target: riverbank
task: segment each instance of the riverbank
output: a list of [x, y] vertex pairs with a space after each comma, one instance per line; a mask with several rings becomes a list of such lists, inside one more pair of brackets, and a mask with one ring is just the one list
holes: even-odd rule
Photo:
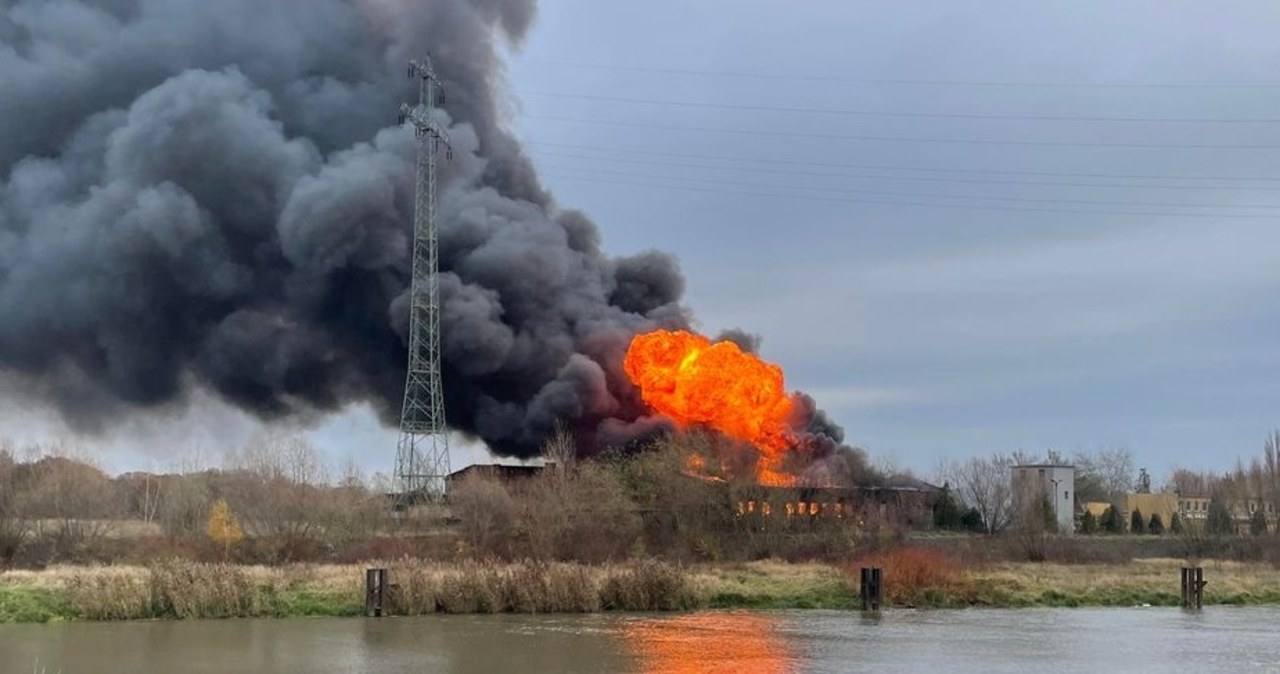
[[[465, 564], [403, 561], [388, 564], [395, 587], [391, 609], [395, 614], [519, 612], [523, 613], [678, 610], [698, 608], [751, 609], [812, 608], [855, 609], [858, 591], [849, 569], [823, 564], [793, 564], [772, 561], [680, 567], [657, 562], [592, 566], [571, 564], [470, 562]], [[0, 572], [0, 622], [249, 617], [355, 616], [363, 612], [363, 565], [242, 566], [174, 561], [147, 567], [56, 567], [42, 571]], [[992, 607], [1177, 605], [1179, 560], [1137, 560], [1123, 565], [997, 564], [979, 568], [939, 567], [903, 558], [878, 560], [886, 570], [887, 599], [891, 605], [923, 607]], [[1205, 604], [1280, 604], [1280, 571], [1269, 565], [1206, 561]]]

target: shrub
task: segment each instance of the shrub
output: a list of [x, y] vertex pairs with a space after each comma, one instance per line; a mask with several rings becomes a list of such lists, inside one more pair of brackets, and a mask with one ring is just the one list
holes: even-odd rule
[[1250, 518], [1250, 533], [1254, 536], [1259, 536], [1267, 532], [1268, 527], [1266, 519], [1261, 507], [1253, 512]]
[[646, 560], [629, 566], [609, 569], [600, 590], [602, 607], [608, 610], [644, 611], [661, 611], [691, 608], [697, 603], [689, 577], [681, 568], [653, 560]]
[[405, 560], [389, 567], [390, 580], [393, 587], [390, 597], [390, 607], [393, 614], [414, 615], [438, 612], [459, 613], [515, 612], [520, 613], [560, 612], [589, 612], [601, 609], [600, 593], [593, 568], [579, 565], [526, 561], [510, 564], [487, 561], [470, 563], [464, 566], [448, 566], [415, 560]]
[[1121, 516], [1118, 511], [1113, 506], [1109, 506], [1104, 512], [1100, 523], [1100, 527], [1103, 532], [1113, 534], [1123, 533], [1124, 524]]
[[886, 603], [901, 605], [932, 605], [968, 603], [971, 588], [966, 579], [966, 567], [953, 556], [941, 550], [918, 547], [901, 547], [858, 559], [850, 568], [850, 576], [856, 581], [860, 567], [878, 567], [882, 569]]
[[123, 567], [119, 568], [91, 568], [75, 570], [66, 581], [67, 600], [76, 615], [90, 620], [122, 620], [154, 617], [154, 605], [150, 580], [145, 571], [135, 568]]
[[1131, 534], [1143, 534], [1146, 530], [1146, 522], [1140, 510], [1135, 507], [1131, 514], [1129, 530]]
[[1223, 503], [1221, 498], [1213, 498], [1209, 503], [1207, 515], [1207, 525], [1209, 533], [1215, 535], [1227, 535], [1235, 533], [1231, 515]]
[[963, 528], [962, 519], [963, 515], [957, 502], [951, 492], [950, 485], [945, 482], [933, 508], [933, 525], [936, 529], [949, 530], [958, 530]]
[[150, 567], [151, 592], [154, 613], [179, 618], [221, 618], [259, 615], [262, 611], [262, 598], [245, 568], [229, 564], [203, 564], [177, 560], [167, 560]]

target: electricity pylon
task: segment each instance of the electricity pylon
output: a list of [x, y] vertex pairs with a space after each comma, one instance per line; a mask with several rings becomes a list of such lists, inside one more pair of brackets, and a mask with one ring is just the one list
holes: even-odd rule
[[407, 121], [413, 125], [418, 143], [414, 211], [413, 251], [410, 294], [409, 344], [405, 390], [402, 408], [396, 466], [403, 502], [410, 503], [425, 499], [438, 499], [444, 497], [450, 464], [440, 362], [440, 317], [438, 275], [438, 240], [436, 212], [437, 153], [443, 143], [449, 157], [451, 153], [447, 132], [433, 117], [440, 85], [429, 58], [422, 61], [410, 61], [408, 75], [419, 80], [419, 99], [416, 105], [401, 104], [401, 123]]

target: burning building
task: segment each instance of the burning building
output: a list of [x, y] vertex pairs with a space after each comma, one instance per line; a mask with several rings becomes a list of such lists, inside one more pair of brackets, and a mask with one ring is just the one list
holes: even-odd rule
[[[630, 343], [624, 359], [624, 371], [639, 391], [644, 404], [673, 424], [678, 432], [701, 428], [714, 435], [701, 453], [690, 451], [688, 471], [743, 479], [748, 471], [756, 484], [779, 487], [800, 485], [857, 485], [870, 475], [861, 451], [842, 445], [843, 432], [827, 420], [806, 394], [786, 392], [783, 370], [727, 339], [715, 341], [690, 332], [660, 330], [637, 335]], [[848, 471], [862, 474], [849, 479]]]

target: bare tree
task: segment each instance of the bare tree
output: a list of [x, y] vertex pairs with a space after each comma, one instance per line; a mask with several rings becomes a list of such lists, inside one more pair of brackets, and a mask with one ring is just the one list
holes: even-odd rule
[[1135, 478], [1134, 460], [1131, 451], [1127, 448], [1108, 448], [1094, 452], [1080, 451], [1073, 455], [1077, 482], [1086, 485], [1093, 483], [1105, 494], [1105, 499], [1115, 504], [1125, 495], [1133, 491]]
[[1181, 468], [1174, 468], [1167, 481], [1164, 490], [1172, 491], [1185, 496], [1207, 496], [1215, 490], [1220, 477], [1211, 473]]
[[53, 543], [54, 556], [66, 556], [75, 554], [86, 546], [102, 538], [107, 533], [107, 521], [118, 513], [114, 490], [109, 477], [85, 456], [73, 456], [75, 451], [59, 445], [51, 452], [26, 466], [24, 483], [17, 491], [23, 508], [32, 523], [35, 534]]
[[238, 452], [228, 457], [228, 470], [224, 476], [227, 498], [246, 525], [247, 533], [274, 538], [280, 553], [285, 558], [295, 556], [296, 548], [311, 540], [318, 524], [323, 518], [327, 503], [321, 490], [326, 480], [327, 472], [316, 448], [304, 436], [269, 433], [256, 438]]
[[28, 524], [24, 515], [19, 508], [21, 501], [18, 495], [18, 488], [16, 464], [12, 451], [7, 447], [0, 447], [0, 569], [6, 569], [18, 553], [28, 536]]
[[451, 490], [450, 501], [454, 515], [460, 520], [460, 530], [471, 550], [480, 555], [507, 556], [517, 527], [517, 504], [500, 479], [482, 475], [472, 475], [465, 478]]
[[544, 442], [542, 449], [542, 457], [548, 462], [554, 464], [553, 471], [563, 481], [566, 476], [574, 470], [577, 460], [577, 449], [572, 435], [565, 424], [561, 421], [556, 421], [553, 434]]
[[988, 533], [998, 533], [1009, 525], [1012, 509], [1011, 467], [1014, 463], [1013, 456], [997, 453], [987, 457], [973, 457], [961, 462], [951, 462], [944, 465], [941, 476], [954, 487], [958, 497], [967, 505], [977, 510]]
[[1268, 515], [1273, 517], [1280, 514], [1280, 430], [1274, 430], [1265, 439], [1262, 459], [1260, 462], [1254, 461], [1257, 466], [1254, 479], [1255, 485], [1255, 497], [1268, 505], [1270, 511]]

